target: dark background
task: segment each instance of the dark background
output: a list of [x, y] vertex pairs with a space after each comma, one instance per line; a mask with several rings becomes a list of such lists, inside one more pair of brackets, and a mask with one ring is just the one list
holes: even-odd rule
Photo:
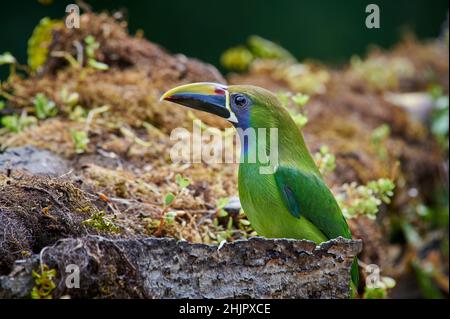
[[[420, 38], [437, 37], [448, 13], [448, 0], [344, 0], [279, 0], [275, 1], [251, 0], [224, 0], [220, 1], [204, 0], [127, 1], [123, 0], [87, 0], [95, 11], [123, 9], [129, 22], [131, 32], [142, 29], [146, 37], [173, 52], [180, 52], [217, 65], [221, 53], [227, 48], [244, 42], [249, 35], [256, 34], [280, 43], [300, 59], [307, 57], [321, 60], [331, 63], [341, 63], [354, 54], [363, 54], [371, 43], [383, 47], [389, 47], [397, 42], [405, 31], [412, 31]], [[76, 1], [55, 0], [49, 5], [43, 5], [36, 0], [19, 1], [0, 1], [0, 52], [9, 51], [22, 63], [26, 63], [26, 51], [27, 41], [34, 27], [42, 17], [62, 18], [65, 14], [65, 6]], [[381, 29], [366, 29], [365, 24], [365, 7], [371, 3], [379, 4], [381, 14]], [[0, 72], [2, 76], [8, 69], [2, 66]]]

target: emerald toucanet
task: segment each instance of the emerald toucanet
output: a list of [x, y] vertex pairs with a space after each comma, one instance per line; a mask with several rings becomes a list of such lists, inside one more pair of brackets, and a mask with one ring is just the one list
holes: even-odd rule
[[[160, 99], [169, 101], [214, 114], [226, 119], [236, 127], [241, 137], [241, 158], [239, 170], [238, 185], [241, 204], [252, 226], [260, 235], [271, 238], [284, 238], [305, 239], [320, 243], [339, 236], [351, 239], [351, 232], [333, 195], [325, 183], [305, 143], [301, 132], [287, 111], [270, 91], [258, 87], [245, 85], [227, 85], [212, 83], [194, 83], [177, 87], [165, 93]], [[270, 128], [277, 128], [278, 156], [276, 166], [271, 174], [262, 174], [260, 168], [268, 164], [259, 162], [257, 155], [260, 143], [250, 143], [243, 133], [249, 128], [253, 130], [264, 129], [268, 135]], [[358, 271], [356, 258], [352, 270], [352, 282], [358, 286]], [[257, 158], [255, 162], [248, 160]]]

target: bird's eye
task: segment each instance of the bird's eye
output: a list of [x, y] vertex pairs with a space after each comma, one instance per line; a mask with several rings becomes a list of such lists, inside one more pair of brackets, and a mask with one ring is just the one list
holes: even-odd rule
[[239, 108], [242, 108], [248, 105], [248, 98], [246, 96], [239, 94], [237, 94], [233, 96], [232, 100], [234, 105]]

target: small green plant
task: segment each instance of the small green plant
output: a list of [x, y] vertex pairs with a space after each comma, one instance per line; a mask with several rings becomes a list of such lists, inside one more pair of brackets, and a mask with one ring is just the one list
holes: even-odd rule
[[386, 299], [388, 295], [388, 290], [394, 288], [396, 284], [395, 280], [389, 277], [381, 277], [380, 283], [379, 286], [375, 287], [371, 287], [365, 286], [364, 291], [363, 298], [366, 299]]
[[425, 298], [430, 299], [441, 299], [445, 298], [439, 288], [437, 287], [434, 279], [437, 271], [431, 262], [421, 262], [418, 260], [413, 260], [412, 263], [412, 267], [415, 273], [417, 282], [422, 293]]
[[167, 193], [164, 199], [164, 207], [167, 207], [171, 205], [175, 199], [177, 197], [171, 192]]
[[53, 101], [48, 99], [46, 95], [42, 93], [37, 93], [33, 101], [37, 118], [42, 120], [48, 118], [56, 116], [58, 112], [56, 105]]
[[170, 206], [174, 201], [179, 194], [180, 194], [182, 190], [189, 186], [190, 182], [190, 180], [181, 176], [180, 174], [176, 174], [175, 178], [178, 185], [180, 189], [179, 190], [176, 195], [171, 192], [167, 193], [164, 199], [164, 207], [166, 208]]
[[70, 111], [69, 115], [69, 119], [74, 121], [83, 122], [85, 121], [88, 114], [88, 113], [82, 106], [78, 105], [77, 105]]
[[15, 133], [19, 133], [20, 132], [26, 127], [36, 123], [36, 118], [31, 116], [27, 116], [25, 112], [20, 115], [18, 114], [6, 115], [0, 118], [0, 124], [8, 131]]
[[449, 96], [444, 94], [442, 88], [437, 86], [435, 86], [430, 89], [429, 93], [433, 100], [433, 106], [431, 122], [431, 131], [436, 138], [440, 145], [444, 151], [448, 152], [449, 146]]
[[0, 111], [2, 111], [6, 106], [5, 102], [1, 100], [0, 101]]
[[334, 171], [336, 167], [336, 160], [335, 156], [331, 153], [330, 152], [328, 147], [324, 145], [323, 145], [318, 152], [315, 153], [314, 156], [315, 161], [322, 175], [325, 175]]
[[381, 275], [381, 270], [377, 265], [373, 264], [368, 265], [360, 261], [360, 265], [362, 265], [366, 273], [366, 277], [364, 291], [362, 298], [367, 299], [383, 299], [387, 298], [388, 294], [388, 290], [393, 288], [396, 286], [396, 282], [393, 278]]
[[120, 227], [116, 226], [114, 222], [106, 217], [106, 213], [103, 211], [97, 211], [92, 214], [90, 218], [83, 221], [83, 224], [87, 225], [103, 232], [116, 233], [120, 232]]
[[294, 121], [297, 125], [299, 128], [303, 128], [308, 122], [308, 118], [306, 114], [300, 113], [296, 113], [292, 111], [290, 111], [290, 113]]
[[190, 184], [190, 180], [181, 176], [182, 175], [178, 174], [176, 176], [176, 181], [180, 188], [183, 189], [189, 186]]
[[75, 147], [75, 151], [77, 154], [81, 154], [85, 152], [89, 143], [89, 139], [88, 134], [86, 131], [72, 131], [72, 139]]
[[13, 64], [17, 63], [16, 62], [16, 60], [14, 56], [9, 52], [5, 52], [2, 54], [0, 54], [0, 65]]
[[[175, 179], [180, 189], [175, 194], [171, 192], [167, 193], [164, 198], [163, 205], [162, 217], [160, 220], [158, 225], [154, 231], [152, 235], [158, 236], [162, 234], [163, 230], [166, 225], [172, 225], [175, 220], [177, 213], [169, 210], [171, 206], [175, 201], [177, 197], [181, 194], [182, 191], [190, 185], [191, 181], [187, 178], [185, 178], [179, 174], [176, 174]], [[154, 223], [152, 222], [149, 225], [151, 229]]]
[[243, 237], [246, 238], [254, 236], [257, 236], [257, 234], [255, 230], [252, 227], [250, 222], [247, 218], [243, 210], [241, 209], [238, 215], [238, 227], [243, 233]]
[[237, 235], [242, 238], [246, 238], [257, 235], [253, 229], [243, 210], [241, 209], [238, 214], [229, 214], [224, 208], [229, 202], [229, 198], [220, 198], [217, 203], [216, 211], [212, 222], [212, 226], [207, 233], [207, 237], [203, 238], [204, 242], [211, 243], [220, 244], [224, 241], [232, 240]]
[[170, 211], [168, 212], [164, 215], [165, 223], [169, 225], [172, 225], [174, 223], [176, 215], [177, 215], [177, 213], [173, 211]]
[[86, 45], [85, 49], [87, 60], [87, 65], [95, 69], [100, 70], [107, 70], [110, 68], [107, 64], [100, 62], [95, 59], [95, 52], [100, 46], [100, 45], [91, 34], [84, 39]]
[[79, 106], [80, 97], [79, 93], [75, 92], [68, 92], [67, 88], [63, 88], [60, 93], [60, 96], [62, 101], [62, 105], [68, 114], [69, 118], [70, 119], [75, 121], [84, 122], [88, 114], [88, 113], [80, 104]]
[[289, 106], [291, 99], [292, 95], [293, 94], [287, 91], [278, 91], [276, 95], [279, 100], [281, 103], [283, 107], [287, 108]]
[[17, 61], [13, 55], [9, 52], [5, 52], [2, 54], [0, 54], [0, 66], [3, 65], [8, 65], [10, 66], [9, 77], [14, 76], [16, 71], [16, 67]]
[[43, 264], [40, 268], [41, 268], [39, 272], [32, 270], [32, 276], [34, 280], [34, 286], [31, 292], [31, 299], [52, 299], [52, 293], [56, 286], [55, 282], [52, 280], [56, 277], [57, 273], [55, 269], [49, 269], [48, 265]]
[[336, 198], [340, 206], [345, 217], [349, 219], [361, 215], [367, 216], [368, 218], [375, 219], [379, 207], [382, 203], [389, 204], [394, 193], [395, 184], [389, 179], [382, 178], [375, 181], [371, 181], [366, 185], [358, 185], [354, 182], [350, 184], [346, 184], [342, 185], [343, 193], [337, 194]]
[[226, 217], [228, 216], [228, 212], [223, 208], [229, 203], [229, 198], [225, 198], [220, 198], [217, 203], [216, 216], [221, 218]]
[[383, 160], [387, 159], [388, 153], [387, 149], [385, 144], [391, 133], [391, 130], [388, 124], [382, 124], [373, 130], [371, 136], [371, 141], [372, 145], [377, 153], [379, 158]]
[[[303, 110], [305, 105], [306, 105], [310, 98], [308, 95], [300, 93], [293, 95], [289, 92], [277, 92], [277, 96], [281, 103], [289, 112], [292, 118], [299, 128], [303, 128], [308, 122], [308, 118], [306, 113], [307, 112]], [[297, 106], [297, 110], [294, 110], [288, 107], [292, 103]]]
[[78, 104], [80, 95], [76, 92], [68, 93], [70, 92], [66, 89], [68, 88], [65, 88], [61, 90], [60, 94], [63, 104], [71, 108], [75, 107]]
[[309, 101], [310, 100], [310, 96], [306, 94], [298, 93], [293, 96], [292, 95], [292, 100], [297, 106], [302, 107], [306, 105]]

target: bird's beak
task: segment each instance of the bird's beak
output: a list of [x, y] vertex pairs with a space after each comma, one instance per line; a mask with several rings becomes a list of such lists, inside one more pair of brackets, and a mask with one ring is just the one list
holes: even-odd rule
[[168, 91], [161, 96], [160, 101], [169, 101], [202, 111], [217, 115], [233, 123], [238, 123], [237, 118], [230, 108], [228, 87], [226, 85], [206, 82], [194, 83], [176, 87]]

